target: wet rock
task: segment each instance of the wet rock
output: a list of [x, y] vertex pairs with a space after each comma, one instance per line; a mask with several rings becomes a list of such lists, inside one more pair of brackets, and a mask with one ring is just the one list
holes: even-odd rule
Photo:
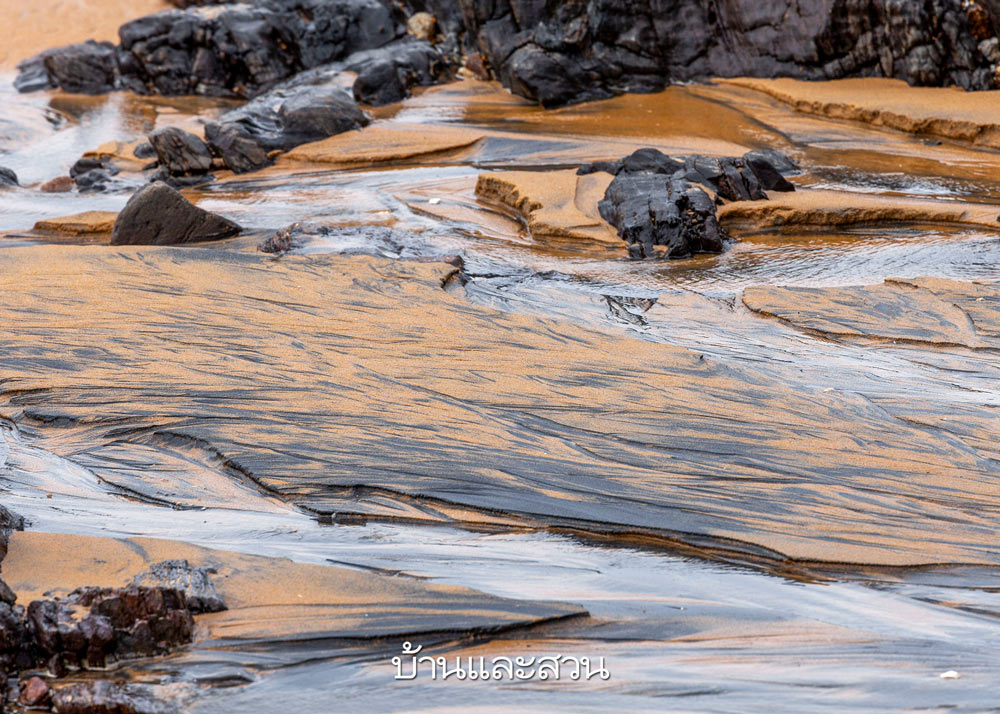
[[148, 571], [135, 576], [133, 584], [139, 586], [167, 588], [184, 592], [187, 607], [192, 613], [219, 612], [227, 609], [208, 576], [213, 570], [209, 568], [192, 566], [185, 560], [168, 560], [153, 564]]
[[463, 0], [465, 43], [481, 51], [497, 76], [512, 92], [550, 106], [605, 97], [624, 92], [653, 91], [667, 84], [721, 76], [794, 77], [802, 79], [829, 79], [857, 76], [886, 76], [921, 85], [956, 85], [967, 89], [993, 89], [993, 61], [979, 46], [997, 35], [996, 4], [955, 0], [773, 0], [768, 2], [737, 0], [721, 3], [680, 0], [666, 7], [651, 0], [599, 1], [588, 3], [528, 3], [517, 0]]
[[135, 148], [133, 152], [134, 156], [139, 159], [146, 159], [155, 157], [157, 154], [152, 144], [147, 141], [139, 144]]
[[8, 547], [9, 539], [13, 531], [20, 531], [24, 529], [25, 525], [25, 521], [23, 517], [11, 511], [2, 505], [0, 505], [0, 562], [6, 557]]
[[797, 165], [785, 155], [772, 149], [764, 151], [751, 151], [744, 155], [743, 159], [755, 175], [764, 189], [782, 192], [789, 192], [795, 190], [794, 186], [784, 177], [782, 173], [790, 173], [799, 171]]
[[137, 244], [167, 245], [220, 239], [236, 235], [241, 228], [232, 221], [194, 206], [177, 191], [161, 182], [153, 182], [143, 187], [132, 196], [117, 218], [112, 233], [111, 241], [112, 245]]
[[680, 175], [691, 181], [708, 186], [714, 190], [718, 198], [733, 201], [762, 200], [767, 198], [756, 174], [742, 158], [693, 156], [685, 159], [684, 168]]
[[298, 224], [294, 224], [281, 228], [271, 235], [263, 242], [258, 247], [261, 252], [281, 255], [291, 250], [295, 245], [294, 237], [298, 229]]
[[42, 192], [51, 193], [57, 193], [68, 192], [72, 190], [75, 184], [73, 179], [68, 176], [58, 176], [42, 184], [39, 188]]
[[243, 173], [253, 171], [262, 168], [270, 163], [267, 153], [261, 145], [251, 137], [249, 133], [238, 124], [221, 124], [213, 122], [205, 125], [205, 131], [206, 141], [213, 153], [220, 157], [228, 168], [236, 173]]
[[672, 258], [686, 257], [696, 253], [722, 253], [729, 236], [717, 221], [715, 202], [702, 188], [682, 178], [669, 178], [662, 173], [620, 173], [609, 185], [604, 198], [598, 205], [601, 216], [615, 227], [628, 246], [629, 256], [633, 258], [647, 258], [660, 256]]
[[47, 682], [39, 676], [34, 676], [29, 679], [21, 686], [18, 701], [21, 705], [31, 707], [37, 707], [47, 705], [51, 692]]
[[52, 697], [54, 708], [60, 714], [146, 714], [156, 710], [150, 707], [150, 703], [135, 695], [128, 686], [107, 680], [98, 680], [77, 684], [57, 690]]
[[248, 97], [257, 96], [299, 71], [344, 58], [354, 51], [382, 46], [401, 33], [387, 5], [375, 0], [264, 0], [258, 3], [223, 6], [210, 12], [195, 9], [166, 11], [128, 22], [120, 28], [119, 65], [123, 84], [134, 91], [172, 95], [189, 94]]
[[18, 65], [20, 73], [14, 85], [21, 92], [54, 87], [70, 92], [96, 94], [112, 91], [118, 85], [118, 74], [114, 44], [107, 42], [96, 42], [92, 41], [51, 49]]
[[411, 88], [415, 86], [430, 86], [451, 78], [453, 67], [452, 61], [427, 41], [410, 38], [405, 38], [382, 48], [356, 53], [345, 61], [343, 70], [358, 73], [352, 89], [357, 101], [374, 106], [379, 106], [403, 100], [410, 95]]
[[84, 192], [104, 191], [117, 186], [114, 178], [119, 172], [118, 168], [107, 158], [101, 159], [94, 157], [85, 156], [76, 161], [70, 169], [69, 174], [79, 191]]
[[6, 167], [0, 166], [0, 186], [18, 186], [19, 184], [16, 173], [12, 170]]
[[[247, 157], [236, 157], [237, 166], [254, 165], [261, 155], [246, 141], [251, 139], [264, 152], [279, 150], [285, 151], [301, 144], [319, 140], [337, 134], [365, 126], [371, 121], [346, 91], [341, 87], [304, 85], [277, 89], [221, 116], [219, 121], [220, 129], [213, 128], [213, 137], [217, 137], [223, 129], [240, 139], [239, 150]], [[209, 139], [221, 155], [225, 145], [216, 143], [217, 139]]]
[[148, 137], [162, 167], [171, 175], [182, 176], [205, 174], [212, 168], [212, 158], [207, 146], [200, 138], [193, 134], [175, 127], [169, 127], [153, 131]]
[[28, 606], [25, 617], [26, 631], [40, 662], [57, 656], [93, 667], [103, 667], [109, 658], [122, 659], [162, 654], [190, 641], [193, 630], [193, 620], [182, 591], [157, 587], [132, 586], [124, 588], [82, 588], [74, 591], [65, 598], [32, 601]]
[[648, 148], [643, 148], [620, 160], [596, 162], [583, 165], [577, 171], [578, 175], [583, 175], [601, 171], [617, 175], [623, 172], [627, 173], [650, 172], [672, 175], [684, 169], [684, 163], [674, 159], [656, 149]]

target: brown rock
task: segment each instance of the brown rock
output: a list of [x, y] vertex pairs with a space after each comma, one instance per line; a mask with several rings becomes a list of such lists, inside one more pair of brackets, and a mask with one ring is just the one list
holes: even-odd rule
[[406, 29], [409, 34], [419, 39], [427, 41], [433, 41], [437, 34], [437, 20], [435, 16], [427, 12], [417, 12], [407, 20]]
[[39, 231], [74, 234], [110, 233], [113, 227], [117, 214], [113, 212], [101, 211], [89, 211], [62, 217], [41, 220], [35, 223], [34, 230]]
[[177, 191], [164, 183], [154, 182], [143, 187], [133, 195], [116, 219], [112, 232], [111, 241], [112, 245], [134, 244], [167, 245], [216, 240], [236, 235], [240, 230], [239, 226], [226, 218], [203, 210], [193, 205]]
[[50, 688], [45, 680], [37, 676], [33, 676], [25, 682], [22, 686], [18, 700], [20, 704], [31, 707], [45, 704], [50, 696]]
[[45, 183], [40, 186], [40, 190], [44, 192], [55, 193], [66, 192], [71, 191], [74, 186], [74, 182], [72, 178], [68, 176], [58, 176]]

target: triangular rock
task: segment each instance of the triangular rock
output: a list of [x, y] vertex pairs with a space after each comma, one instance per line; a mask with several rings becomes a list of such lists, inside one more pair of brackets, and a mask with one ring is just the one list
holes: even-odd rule
[[237, 224], [221, 216], [208, 212], [193, 205], [177, 191], [163, 183], [153, 182], [143, 187], [132, 196], [115, 221], [110, 244], [117, 245], [131, 244], [166, 245], [216, 240], [239, 234], [241, 228]]

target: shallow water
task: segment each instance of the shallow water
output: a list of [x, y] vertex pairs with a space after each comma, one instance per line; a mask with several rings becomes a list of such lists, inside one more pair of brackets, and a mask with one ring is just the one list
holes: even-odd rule
[[[1000, 584], [993, 567], [896, 568], [911, 564], [995, 565], [997, 379], [1000, 361], [996, 351], [870, 343], [813, 335], [748, 311], [738, 297], [749, 285], [842, 286], [915, 276], [996, 280], [999, 234], [939, 225], [748, 233], [726, 254], [673, 262], [631, 263], [614, 247], [533, 240], [511, 218], [477, 202], [468, 189], [481, 167], [562, 167], [587, 159], [616, 157], [648, 143], [678, 153], [772, 147], [790, 152], [804, 167], [797, 183], [843, 191], [999, 203], [997, 154], [794, 113], [752, 93], [693, 87], [543, 113], [479, 83], [433, 90], [380, 114], [384, 121], [437, 122], [504, 133], [466, 152], [336, 170], [311, 165], [222, 180], [187, 195], [245, 225], [250, 235], [214, 246], [148, 250], [46, 245], [28, 230], [37, 218], [122, 206], [129, 194], [41, 194], [33, 186], [64, 171], [81, 153], [109, 140], [131, 140], [163, 122], [183, 124], [219, 110], [218, 105], [138, 101], [123, 95], [85, 101], [43, 94], [20, 97], [0, 86], [0, 162], [17, 170], [25, 187], [3, 193], [0, 211], [5, 288], [2, 413], [19, 423], [5, 432], [4, 503], [44, 531], [172, 538], [222, 549], [401, 572], [507, 596], [579, 602], [592, 618], [479, 640], [427, 642], [441, 652], [509, 654], [540, 650], [607, 658], [609, 682], [504, 685], [466, 682], [395, 683], [390, 660], [400, 643], [276, 642], [262, 649], [205, 642], [148, 670], [195, 687], [180, 699], [186, 710], [238, 711], [282, 706], [309, 711], [523, 710], [748, 711], [765, 698], [779, 711], [903, 709], [940, 706], [979, 711], [994, 697]], [[263, 260], [253, 248], [260, 235], [294, 221], [324, 221], [334, 227], [307, 240], [297, 257]], [[465, 258], [462, 276], [443, 265], [399, 266], [392, 259], [451, 255]], [[434, 195], [463, 208], [462, 220], [437, 218], [424, 204]], [[518, 530], [490, 521], [499, 512], [524, 519]], [[320, 525], [316, 513], [333, 514], [336, 525]]]

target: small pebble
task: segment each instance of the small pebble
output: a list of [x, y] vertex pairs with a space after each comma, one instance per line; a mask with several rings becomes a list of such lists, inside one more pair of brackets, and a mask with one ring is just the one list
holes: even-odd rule
[[440, 204], [441, 200], [440, 198], [431, 198], [428, 202], [429, 204], [434, 205]]

